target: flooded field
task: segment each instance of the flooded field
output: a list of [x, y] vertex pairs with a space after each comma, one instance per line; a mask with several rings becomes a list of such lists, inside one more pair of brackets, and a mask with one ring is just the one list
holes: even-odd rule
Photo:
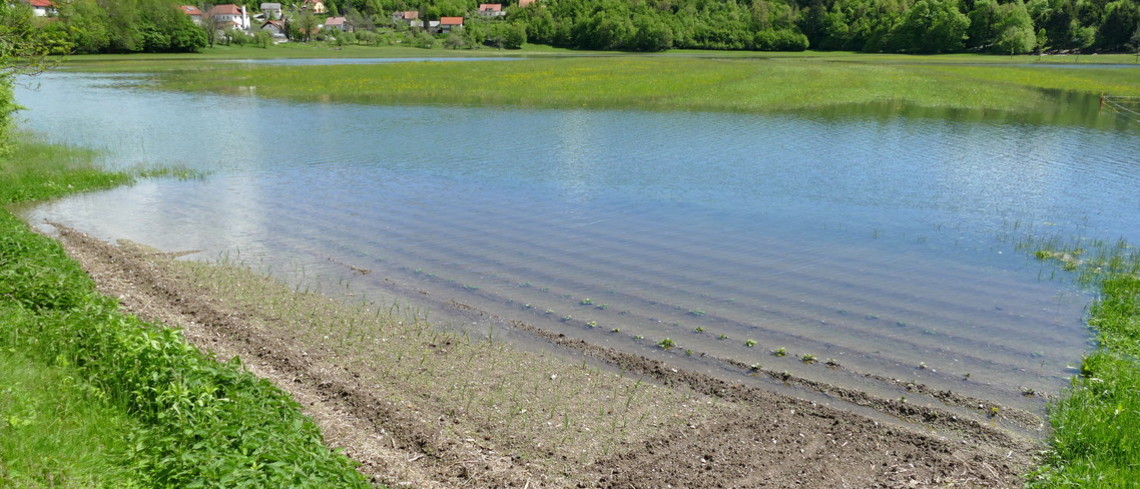
[[[44, 76], [39, 90], [19, 92], [28, 126], [65, 142], [105, 149], [108, 167], [172, 163], [210, 172], [201, 181], [158, 180], [47, 204], [27, 211], [29, 221], [55, 220], [107, 240], [127, 239], [170, 251], [196, 250], [195, 259], [235, 258], [308, 288], [417, 305], [437, 324], [481, 335], [510, 335], [527, 349], [545, 345], [508, 327], [512, 321], [742, 383], [765, 386], [824, 403], [847, 404], [843, 390], [979, 415], [977, 399], [1031, 415], [1010, 421], [1014, 430], [1036, 431], [1032, 415], [1043, 415], [1046, 397], [1060, 390], [1089, 343], [1082, 316], [1089, 298], [1016, 246], [1030, 235], [1140, 240], [1140, 170], [1134, 165], [1140, 146], [1138, 132], [923, 118], [879, 118], [872, 114], [755, 115], [290, 104], [249, 98], [157, 93], [123, 86], [130, 78], [63, 73]], [[952, 390], [955, 399], [926, 394]]]

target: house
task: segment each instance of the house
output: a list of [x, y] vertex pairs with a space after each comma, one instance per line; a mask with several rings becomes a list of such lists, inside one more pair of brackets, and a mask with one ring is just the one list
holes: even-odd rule
[[406, 24], [410, 24], [419, 17], [419, 12], [414, 10], [409, 11], [399, 11], [393, 12], [392, 17], [392, 22], [401, 22]]
[[34, 15], [38, 17], [54, 16], [58, 14], [58, 10], [55, 5], [51, 0], [25, 0], [26, 3], [32, 7]]
[[261, 24], [259, 30], [268, 32], [276, 39], [282, 39], [286, 37], [286, 28], [284, 20], [268, 20]]
[[524, 8], [534, 3], [535, 3], [536, 0], [519, 0], [519, 6], [520, 8]]
[[204, 13], [197, 7], [188, 5], [183, 5], [178, 7], [184, 14], [190, 17], [193, 22], [197, 25], [201, 25], [202, 23]]
[[477, 11], [478, 15], [487, 18], [493, 18], [505, 15], [507, 13], [502, 8], [502, 4], [480, 4]]
[[277, 20], [282, 19], [282, 7], [280, 3], [260, 3], [260, 9], [266, 20]]
[[239, 7], [233, 4], [227, 4], [223, 5], [217, 5], [209, 10], [206, 15], [215, 21], [219, 29], [227, 29], [232, 28], [249, 31], [250, 27], [250, 21], [245, 6]]
[[328, 17], [324, 23], [324, 29], [337, 30], [344, 32], [347, 32], [352, 30], [350, 26], [346, 22], [346, 17]]
[[302, 10], [306, 10], [315, 14], [323, 14], [327, 13], [327, 7], [322, 0], [305, 0], [302, 6]]
[[463, 26], [464, 17], [440, 17], [437, 33], [448, 33], [454, 30], [460, 30]]

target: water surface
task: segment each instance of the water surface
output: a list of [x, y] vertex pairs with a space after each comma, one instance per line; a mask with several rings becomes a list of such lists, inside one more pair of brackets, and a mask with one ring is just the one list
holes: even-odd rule
[[[19, 90], [28, 127], [67, 142], [105, 149], [107, 167], [177, 164], [213, 172], [201, 181], [150, 180], [128, 187], [68, 198], [29, 210], [30, 221], [57, 220], [107, 239], [129, 239], [168, 250], [201, 250], [199, 258], [236, 255], [295, 280], [298, 276], [377, 295], [407, 294], [401, 299], [425, 304], [439, 322], [486, 332], [489, 325], [438, 307], [453, 301], [595, 342], [714, 372], [718, 367], [700, 359], [701, 353], [895, 397], [900, 394], [863, 374], [912, 380], [1042, 413], [1044, 401], [1021, 393], [1059, 391], [1089, 342], [1082, 319], [1087, 297], [1014, 247], [1025, 233], [1140, 240], [1139, 134], [1134, 128], [1107, 130], [1088, 126], [987, 122], [968, 117], [881, 117], [873, 113], [768, 115], [293, 104], [252, 98], [153, 92], [124, 86], [125, 77], [56, 73], [42, 76], [40, 90]], [[802, 354], [839, 361], [841, 370], [799, 361]], [[667, 354], [653, 346], [668, 336], [679, 346]], [[1096, 119], [1094, 107], [1071, 108]], [[791, 353], [781, 358], [769, 353], [779, 347]]]

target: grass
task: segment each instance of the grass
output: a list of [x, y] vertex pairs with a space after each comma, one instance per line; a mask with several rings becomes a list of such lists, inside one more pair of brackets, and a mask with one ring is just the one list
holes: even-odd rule
[[[98, 295], [90, 278], [50, 238], [34, 233], [14, 215], [0, 210], [0, 325], [0, 349], [8, 358], [27, 359], [35, 375], [74, 380], [72, 386], [99, 400], [81, 408], [76, 393], [48, 384], [11, 383], [3, 388], [20, 389], [19, 405], [5, 404], [3, 482], [38, 487], [56, 487], [56, 482], [75, 480], [80, 485], [159, 487], [368, 487], [346, 458], [327, 450], [315, 425], [300, 413], [297, 405], [277, 388], [248, 374], [236, 363], [221, 364], [189, 345], [176, 331], [121, 313], [115, 300]], [[27, 140], [9, 157], [0, 160], [0, 206], [129, 183], [134, 176], [124, 173], [105, 173], [92, 166], [90, 152]], [[72, 423], [67, 413], [81, 413], [72, 432], [94, 431], [101, 434], [84, 439], [67, 440], [24, 428]], [[41, 448], [94, 457], [95, 461], [80, 463], [33, 451]], [[106, 450], [81, 450], [82, 443], [97, 443], [108, 436], [121, 443], [105, 445]], [[105, 467], [103, 483], [84, 474], [92, 466]], [[48, 410], [50, 404], [63, 410]]]
[[77, 378], [71, 369], [48, 366], [25, 356], [13, 349], [0, 349], [0, 487], [16, 489], [50, 487], [61, 488], [142, 487], [123, 459], [129, 448], [122, 434], [140, 429], [138, 422], [110, 404], [100, 390]]
[[[360, 65], [299, 66], [273, 66], [207, 62], [192, 57], [169, 59], [122, 57], [68, 63], [80, 69], [161, 73], [149, 83], [168, 90], [245, 93], [253, 86], [259, 96], [299, 101], [379, 104], [491, 106], [716, 111], [765, 113], [813, 109], [857, 110], [870, 105], [877, 111], [926, 111], [933, 117], [949, 111], [974, 111], [991, 118], [1003, 114], [1037, 114], [1047, 121], [1073, 116], [1054, 109], [1057, 92], [1079, 93], [1090, 97], [1104, 93], [1126, 96], [1140, 96], [1140, 80], [1131, 69], [1065, 68], [1030, 68], [989, 56], [940, 56], [860, 55], [849, 53], [815, 53], [758, 57], [706, 57], [708, 53], [659, 55], [609, 55], [603, 56], [544, 56], [510, 61], [475, 61], [463, 63], [418, 62]], [[397, 49], [392, 56], [409, 54]], [[388, 56], [382, 49], [373, 55]]]
[[[1140, 478], [1140, 400], [1140, 274], [1140, 258], [1132, 248], [1123, 243], [1095, 246], [1080, 253], [1061, 253], [1052, 248], [1036, 256], [1041, 259], [1056, 260], [1068, 269], [1073, 262], [1080, 281], [1095, 284], [1101, 295], [1091, 308], [1089, 323], [1097, 332], [1098, 348], [1082, 360], [1080, 375], [1072, 379], [1072, 384], [1063, 397], [1050, 407], [1050, 420], [1054, 429], [1049, 451], [1041, 468], [1029, 476], [1028, 486], [1034, 488], [1054, 488], [1077, 487], [1092, 488], [1133, 487]], [[1074, 255], [1088, 256], [1080, 262], [1068, 261]]]

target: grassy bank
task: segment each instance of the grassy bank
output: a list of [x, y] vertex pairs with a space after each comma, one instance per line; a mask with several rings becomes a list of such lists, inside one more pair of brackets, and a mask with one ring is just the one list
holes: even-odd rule
[[241, 94], [308, 102], [339, 102], [369, 104], [443, 105], [714, 111], [763, 113], [805, 110], [847, 110], [871, 107], [876, 113], [927, 110], [931, 116], [943, 116], [945, 111], [968, 112], [991, 118], [1009, 114], [1034, 116], [1042, 122], [1064, 121], [1075, 116], [1072, 104], [1058, 103], [1057, 93], [1080, 94], [1083, 118], [1096, 109], [1096, 96], [1103, 93], [1125, 96], [1140, 96], [1140, 78], [1132, 68], [1092, 68], [1034, 67], [1017, 64], [991, 64], [993, 57], [921, 57], [840, 55], [832, 53], [828, 56], [778, 56], [764, 59], [739, 57], [714, 58], [679, 55], [657, 56], [538, 57], [505, 61], [476, 61], [460, 63], [418, 62], [319, 66], [275, 66], [181, 60], [81, 63], [71, 65], [86, 70], [154, 72], [164, 74], [153, 79], [154, 85], [162, 89]]
[[[29, 372], [7, 372], [0, 401], [0, 449], [0, 483], [5, 487], [289, 487], [368, 487], [347, 459], [326, 449], [314, 424], [299, 413], [297, 405], [275, 387], [244, 372], [237, 363], [220, 364], [187, 344], [178, 332], [119, 312], [116, 301], [98, 294], [90, 278], [49, 238], [36, 234], [14, 215], [0, 210], [0, 336], [1, 360], [30, 364]], [[102, 172], [90, 165], [91, 153], [42, 143], [23, 142], [11, 156], [0, 161], [0, 204], [6, 205], [129, 183], [132, 175]], [[75, 428], [45, 433], [29, 430], [39, 424], [66, 424], [55, 415], [73, 415]], [[55, 390], [28, 383], [33, 379], [72, 379]], [[56, 453], [93, 456], [94, 461], [79, 463]], [[63, 414], [50, 412], [45, 406], [61, 407], [59, 399], [65, 399]], [[78, 438], [89, 429], [99, 435], [87, 440]], [[101, 451], [82, 449], [91, 442], [104, 447]], [[118, 438], [119, 443], [98, 444], [106, 437]], [[89, 472], [101, 473], [102, 479], [93, 479]], [[70, 445], [56, 443], [65, 437]]]
[[1101, 247], [1093, 252], [1072, 247], [1065, 251], [1049, 248], [1038, 251], [1037, 257], [1059, 261], [1064, 268], [1078, 272], [1081, 279], [1099, 286], [1100, 296], [1091, 309], [1090, 325], [1096, 329], [1099, 348], [1081, 361], [1081, 372], [1063, 398], [1051, 407], [1050, 418], [1054, 431], [1050, 444], [1051, 449], [1042, 468], [1030, 477], [1029, 486], [1035, 488], [1062, 488], [1067, 487], [1100, 488], [1133, 487], [1140, 479], [1140, 390], [1140, 254], [1126, 245], [1120, 244], [1110, 247]]

